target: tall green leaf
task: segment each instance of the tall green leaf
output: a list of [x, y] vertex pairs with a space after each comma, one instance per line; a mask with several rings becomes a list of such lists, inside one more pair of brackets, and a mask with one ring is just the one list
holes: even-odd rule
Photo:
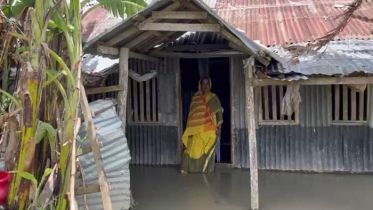
[[147, 4], [145, 0], [98, 0], [99, 4], [103, 7], [111, 12], [114, 16], [118, 16], [124, 18], [125, 18], [134, 14], [140, 10], [141, 9], [147, 6]]

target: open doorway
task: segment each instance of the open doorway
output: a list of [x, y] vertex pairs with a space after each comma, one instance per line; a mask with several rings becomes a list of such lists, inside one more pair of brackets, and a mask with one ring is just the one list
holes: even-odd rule
[[[217, 157], [217, 162], [226, 163], [231, 163], [231, 114], [230, 109], [231, 105], [230, 96], [230, 89], [229, 58], [216, 58], [204, 60], [209, 63], [205, 66], [209, 69], [204, 71], [211, 79], [212, 83], [212, 92], [218, 96], [224, 109], [223, 120], [224, 120], [220, 142], [220, 161]], [[193, 96], [198, 90], [198, 83], [201, 76], [201, 63], [199, 63], [198, 59], [180, 59], [181, 79], [182, 113], [183, 130], [186, 128], [187, 118], [188, 117], [190, 104]]]

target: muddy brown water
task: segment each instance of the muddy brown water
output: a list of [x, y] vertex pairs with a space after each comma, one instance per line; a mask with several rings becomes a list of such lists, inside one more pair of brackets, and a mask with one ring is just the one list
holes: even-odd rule
[[[136, 210], [246, 210], [250, 209], [250, 172], [245, 170], [222, 168], [217, 168], [215, 172], [207, 175], [197, 174], [179, 174], [177, 167], [145, 167], [135, 166], [131, 168], [131, 186], [134, 198], [137, 204]], [[317, 174], [297, 173], [266, 171], [259, 171], [259, 178], [260, 204], [260, 210], [373, 210], [373, 175], [339, 174]]]

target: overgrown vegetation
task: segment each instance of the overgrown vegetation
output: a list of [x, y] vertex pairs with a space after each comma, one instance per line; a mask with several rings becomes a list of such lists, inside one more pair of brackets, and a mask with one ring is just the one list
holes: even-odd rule
[[[79, 109], [79, 97], [87, 97], [80, 95], [80, 84], [82, 49], [81, 31], [82, 9], [91, 0], [14, 0], [8, 1], [0, 0], [1, 11], [0, 16], [0, 64], [2, 76], [0, 125], [2, 129], [2, 146], [5, 151], [3, 155], [6, 163], [6, 170], [14, 172], [8, 199], [10, 209], [72, 209], [76, 209], [75, 201], [68, 196], [74, 189], [70, 189], [69, 184], [71, 176], [71, 162], [76, 158], [71, 156], [79, 123], [78, 115]], [[98, 0], [99, 4], [92, 7], [88, 12], [99, 6], [103, 6], [119, 16], [132, 15], [145, 5], [145, 0]]]

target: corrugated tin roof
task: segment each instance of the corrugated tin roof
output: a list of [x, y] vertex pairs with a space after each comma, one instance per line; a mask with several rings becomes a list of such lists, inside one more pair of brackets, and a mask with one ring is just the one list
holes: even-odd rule
[[[127, 140], [122, 129], [122, 123], [116, 112], [114, 107], [113, 107], [97, 115], [93, 118], [97, 131], [97, 140], [102, 142], [101, 155], [105, 171], [110, 188], [110, 192], [113, 209], [129, 209], [131, 204], [130, 180], [129, 167], [129, 163], [131, 159]], [[95, 161], [92, 152], [78, 157], [84, 171], [85, 184], [87, 185], [98, 184], [98, 181]], [[87, 195], [87, 205], [84, 201], [84, 196], [77, 196], [77, 198], [79, 209], [85, 209], [84, 206], [88, 205], [89, 209], [96, 210], [103, 209], [102, 199], [100, 193], [95, 193]], [[97, 112], [113, 105], [113, 101], [109, 100], [100, 100], [90, 103], [90, 108], [92, 112]], [[78, 135], [82, 140], [87, 134], [87, 128], [86, 123], [83, 123]], [[89, 144], [90, 141], [88, 137], [82, 144], [83, 146]], [[81, 144], [78, 141], [78, 146]]]
[[292, 63], [292, 54], [281, 46], [277, 46], [270, 48], [276, 53], [288, 61], [283, 63], [284, 64], [277, 63], [268, 68], [267, 71], [270, 74], [283, 73], [281, 74], [294, 73], [299, 73], [305, 75], [319, 74], [328, 75], [347, 75], [356, 72], [373, 73], [373, 40], [345, 40], [343, 41], [333, 41], [317, 52], [311, 52], [303, 56], [299, 57], [299, 63]]
[[[344, 7], [341, 6], [350, 4], [354, 0], [217, 0], [215, 11], [225, 20], [236, 27], [245, 31], [246, 35], [253, 40], [260, 40], [261, 43], [267, 46], [277, 45], [287, 43], [294, 43], [308, 41], [313, 41], [336, 27], [341, 19], [334, 19], [344, 12]], [[371, 39], [373, 33], [372, 28], [373, 24], [356, 19], [352, 19], [337, 39]], [[373, 3], [364, 3], [362, 7], [354, 15], [371, 19], [373, 18]]]
[[108, 11], [106, 9], [99, 7], [89, 13], [82, 21], [83, 30], [82, 31], [82, 37], [85, 42], [87, 42], [91, 40], [97, 36], [112, 28], [122, 21], [123, 21], [123, 19], [115, 17]]
[[[214, 18], [227, 28], [232, 34], [236, 36], [245, 44], [247, 48], [251, 50], [256, 57], [260, 57], [259, 54], [263, 55], [263, 51], [269, 54], [276, 59], [280, 59], [276, 55], [272, 54], [267, 49], [253, 41], [248, 38], [244, 33], [228, 23], [224, 20], [218, 15], [208, 6], [200, 0], [192, 0], [192, 2], [202, 9], [209, 13], [210, 16]], [[84, 47], [86, 52], [95, 52], [95, 45], [99, 42], [106, 42], [120, 33], [122, 33], [128, 29], [135, 24], [134, 18], [129, 18], [114, 27], [109, 31], [105, 32], [88, 42]], [[141, 15], [145, 17], [150, 17], [152, 11], [159, 11], [172, 4], [174, 2], [171, 0], [163, 0], [151, 4], [147, 7], [138, 13], [136, 15]], [[117, 44], [121, 46], [130, 41], [133, 37], [128, 37], [128, 38]], [[140, 33], [137, 33], [133, 36], [139, 36], [144, 31], [140, 31]], [[145, 42], [150, 40], [144, 40]], [[142, 42], [138, 44], [139, 46]]]

